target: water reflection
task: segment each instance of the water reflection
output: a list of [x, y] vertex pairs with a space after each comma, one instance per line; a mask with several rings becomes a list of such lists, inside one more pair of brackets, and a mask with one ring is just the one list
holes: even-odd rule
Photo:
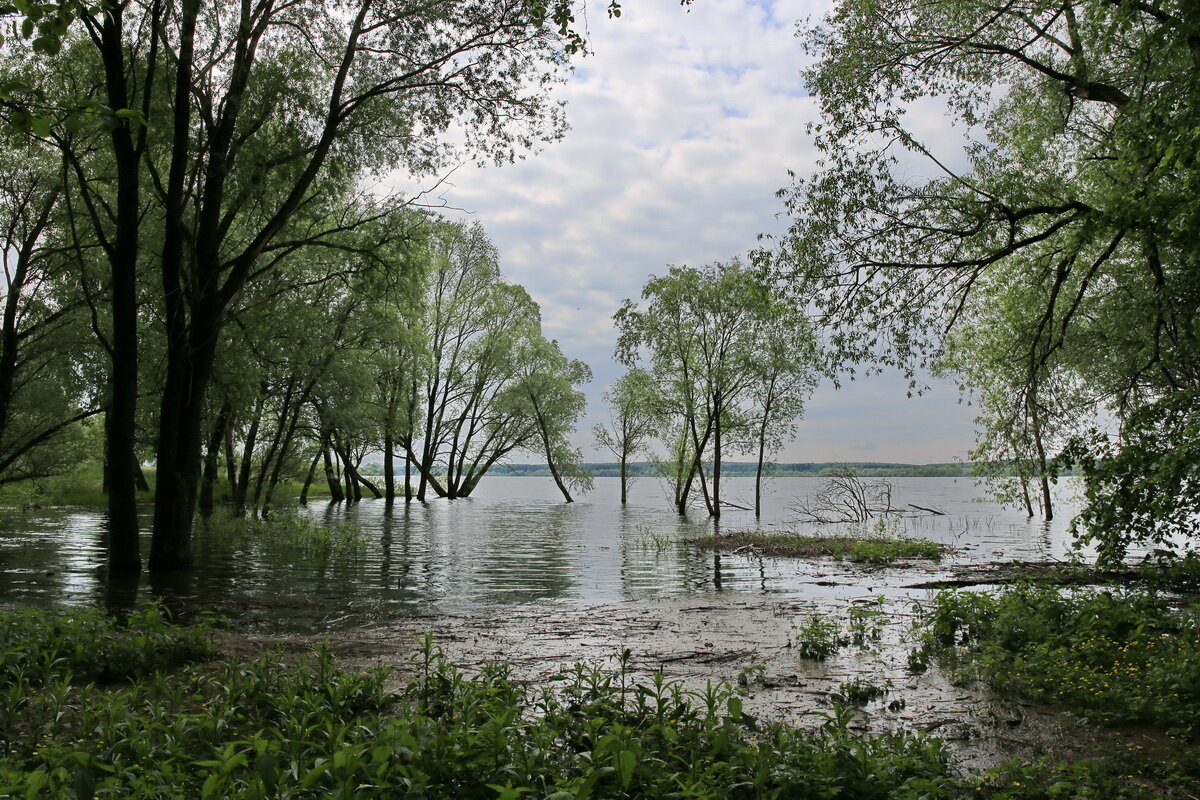
[[[168, 578], [114, 581], [105, 580], [103, 514], [91, 510], [62, 509], [0, 515], [0, 603], [8, 606], [92, 603], [115, 609], [130, 607], [136, 599], [155, 596], [188, 609], [214, 608], [255, 625], [282, 630], [326, 629], [396, 614], [439, 613], [522, 602], [595, 602], [717, 592], [805, 594], [828, 582], [838, 565], [710, 553], [686, 543], [714, 526], [700, 511], [683, 517], [670, 511], [655, 481], [639, 481], [627, 506], [618, 504], [615, 480], [598, 479], [596, 491], [573, 504], [562, 504], [551, 481], [528, 478], [491, 478], [468, 500], [403, 503], [313, 504], [295, 510], [327, 526], [355, 525], [364, 533], [358, 547], [300, 547], [256, 534], [234, 534], [217, 520], [199, 524], [195, 543], [196, 569]], [[955, 562], [1066, 558], [1070, 545], [1065, 528], [1073, 510], [1069, 500], [1060, 501], [1060, 517], [1050, 524], [978, 499], [982, 492], [968, 479], [905, 479], [894, 481], [897, 500], [942, 509], [946, 514], [906, 519], [907, 532], [956, 546]], [[760, 523], [749, 512], [730, 510], [720, 523], [724, 530], [791, 527], [789, 505], [820, 485], [814, 479], [776, 479]], [[730, 480], [731, 496], [750, 489]]]

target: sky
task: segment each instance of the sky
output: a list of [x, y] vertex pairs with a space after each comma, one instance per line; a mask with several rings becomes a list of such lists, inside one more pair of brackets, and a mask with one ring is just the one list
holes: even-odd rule
[[[789, 183], [788, 170], [802, 176], [815, 170], [818, 155], [805, 128], [818, 114], [799, 74], [808, 61], [794, 33], [797, 21], [822, 16], [830, 5], [822, 0], [697, 0], [688, 10], [672, 0], [629, 0], [620, 19], [607, 19], [599, 2], [585, 23], [591, 52], [557, 90], [571, 127], [564, 138], [510, 166], [460, 166], [436, 192], [452, 216], [481, 221], [499, 250], [506, 280], [523, 285], [541, 306], [544, 334], [557, 340], [565, 354], [590, 364], [595, 378], [586, 388], [590, 404], [576, 440], [587, 460], [612, 460], [595, 446], [589, 430], [609, 417], [601, 395], [625, 370], [611, 359], [617, 335], [610, 319], [626, 298], [637, 298], [645, 281], [674, 264], [699, 266], [743, 254], [758, 245], [758, 235], [783, 231], [787, 222], [775, 192]], [[784, 462], [883, 461], [929, 463], [964, 459], [974, 440], [973, 413], [950, 384], [934, 382], [926, 395], [909, 399], [904, 378], [888, 374], [841, 384], [822, 383], [809, 401], [795, 439], [775, 459]], [[944, 123], [936, 109], [911, 122], [934, 133]]]

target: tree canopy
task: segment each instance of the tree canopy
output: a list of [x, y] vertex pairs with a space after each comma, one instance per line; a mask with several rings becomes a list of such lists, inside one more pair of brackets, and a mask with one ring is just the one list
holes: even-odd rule
[[[1060, 445], [1098, 412], [1125, 426], [1139, 409], [1169, 397], [1192, 398], [1200, 375], [1196, 331], [1200, 169], [1200, 9], [1185, 0], [1067, 0], [1063, 2], [964, 0], [846, 0], [821, 24], [801, 32], [818, 61], [806, 76], [823, 112], [816, 139], [825, 156], [823, 169], [783, 192], [794, 222], [779, 251], [778, 270], [805, 297], [812, 297], [840, 358], [848, 362], [899, 365], [915, 378], [918, 368], [956, 365], [981, 386], [1001, 387], [1012, 397], [1005, 412], [985, 398], [987, 433], [1007, 437], [1012, 458], [1031, 457], [1022, 440], [1035, 443], [1054, 427]], [[941, 109], [952, 127], [924, 139], [908, 122], [915, 110]], [[1010, 332], [985, 343], [974, 333], [999, 326]], [[1034, 475], [1047, 476], [1051, 458], [1034, 454]], [[1187, 441], [1191, 406], [1171, 435]], [[1092, 504], [1125, 502], [1100, 492]]]

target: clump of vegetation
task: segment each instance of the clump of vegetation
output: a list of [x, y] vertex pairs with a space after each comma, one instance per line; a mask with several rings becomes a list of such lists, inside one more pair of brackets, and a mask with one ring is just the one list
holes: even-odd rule
[[818, 614], [811, 614], [796, 629], [796, 642], [799, 653], [802, 657], [820, 661], [828, 659], [849, 642], [838, 623]]
[[1159, 726], [1184, 734], [1200, 733], [1200, 606], [1179, 609], [1163, 596], [1143, 591], [1090, 590], [1067, 592], [1055, 587], [1021, 585], [994, 592], [942, 591], [921, 614], [922, 641], [917, 661], [925, 661], [929, 655], [939, 657], [961, 676], [978, 678], [996, 688], [1030, 698], [1063, 704], [1094, 720], [1109, 723], [1141, 723]]
[[[904, 732], [864, 735], [851, 731], [852, 709], [836, 706], [821, 727], [810, 732], [778, 724], [760, 726], [744, 712], [738, 695], [722, 683], [695, 693], [661, 675], [637, 684], [628, 675], [628, 652], [615, 672], [580, 664], [539, 688], [514, 679], [507, 664], [493, 663], [470, 675], [446, 661], [428, 638], [415, 657], [412, 678], [398, 693], [387, 692], [384, 671], [361, 674], [340, 669], [325, 647], [303, 662], [284, 662], [271, 652], [255, 660], [210, 658], [206, 627], [178, 628], [153, 606], [119, 625], [94, 612], [0, 614], [6, 645], [0, 691], [0, 796], [47, 798], [197, 797], [205, 800], [409, 796], [490, 800], [600, 798], [860, 798], [864, 800], [950, 800], [954, 798], [1183, 798], [1145, 765], [1111, 761], [1065, 765], [1037, 762], [959, 778], [949, 775], [945, 747], [935, 738]], [[861, 682], [841, 687], [846, 702], [868, 702], [880, 689]], [[126, 650], [105, 647], [112, 640], [137, 643], [141, 660], [128, 663]], [[100, 674], [122, 675], [124, 682], [103, 687], [92, 681]]]
[[[171, 624], [164, 610], [157, 604], [133, 612], [121, 622], [98, 611], [87, 609], [52, 612], [36, 609], [0, 613], [0, 682], [10, 689], [13, 684], [41, 685], [66, 676], [77, 682], [111, 682], [137, 679], [162, 669], [169, 669], [206, 658], [210, 653], [209, 632], [213, 620], [205, 618], [186, 628]], [[13, 722], [0, 711], [0, 731], [6, 727], [2, 722]]]
[[884, 628], [889, 620], [884, 609], [885, 598], [878, 596], [868, 603], [857, 603], [851, 606], [849, 613], [849, 623], [850, 637], [853, 644], [863, 646], [870, 642], [878, 642], [882, 637]]
[[887, 687], [872, 682], [864, 679], [856, 679], [846, 682], [842, 682], [832, 695], [836, 701], [857, 706], [865, 705], [870, 702], [886, 695], [888, 691]]
[[852, 526], [840, 533], [832, 535], [813, 535], [785, 532], [748, 531], [709, 535], [696, 539], [697, 544], [703, 548], [757, 553], [765, 556], [814, 558], [827, 557], [861, 563], [888, 564], [903, 559], [918, 559], [939, 560], [946, 546], [924, 538], [908, 538], [897, 527], [883, 519], [870, 526]]

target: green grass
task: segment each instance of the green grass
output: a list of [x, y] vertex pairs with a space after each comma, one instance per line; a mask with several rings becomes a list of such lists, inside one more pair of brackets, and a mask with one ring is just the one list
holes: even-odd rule
[[1048, 586], [1021, 585], [994, 592], [942, 591], [922, 613], [922, 644], [916, 659], [939, 658], [962, 678], [977, 678], [998, 689], [1024, 697], [1064, 705], [1096, 721], [1115, 724], [1144, 724], [1171, 730], [1182, 736], [1200, 735], [1200, 606], [1177, 608], [1167, 597], [1151, 592], [1128, 590], [1064, 590]]
[[924, 538], [915, 539], [902, 536], [891, 526], [878, 523], [870, 528], [853, 528], [840, 534], [823, 536], [787, 532], [769, 533], [754, 531], [737, 532], [700, 537], [696, 541], [699, 547], [727, 551], [748, 550], [770, 557], [832, 558], [860, 563], [887, 564], [903, 559], [939, 560], [945, 546]]

